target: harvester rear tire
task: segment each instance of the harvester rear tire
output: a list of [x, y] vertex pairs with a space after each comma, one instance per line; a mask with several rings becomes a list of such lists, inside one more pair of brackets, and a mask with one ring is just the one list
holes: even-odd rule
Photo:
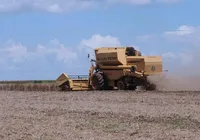
[[136, 90], [137, 88], [137, 86], [130, 86], [129, 85], [128, 90]]
[[99, 72], [97, 72], [93, 74], [92, 79], [92, 89], [95, 90], [105, 90], [106, 88], [104, 87], [106, 87], [105, 83], [105, 79], [104, 78], [103, 73]]
[[126, 89], [126, 85], [124, 81], [123, 80], [119, 80], [117, 83], [117, 89], [120, 90], [125, 90]]
[[156, 85], [154, 84], [150, 84], [146, 86], [146, 90], [152, 91], [156, 90]]
[[148, 81], [146, 81], [146, 84], [144, 86], [145, 90], [149, 91], [153, 91], [156, 90], [156, 84], [152, 83]]

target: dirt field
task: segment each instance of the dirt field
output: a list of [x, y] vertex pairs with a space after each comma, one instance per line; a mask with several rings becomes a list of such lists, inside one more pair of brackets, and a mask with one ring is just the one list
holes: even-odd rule
[[146, 92], [130, 92], [126, 93], [121, 91], [110, 92], [70, 92], [66, 93], [52, 92], [16, 92], [12, 91], [6, 92], [1, 91], [0, 94], [0, 139], [15, 140], [64, 140], [69, 139], [74, 140], [78, 139], [97, 140], [105, 139], [106, 140], [127, 140], [131, 139], [146, 140], [165, 140], [186, 139], [197, 140], [200, 136], [200, 94], [187, 92], [183, 93], [177, 93], [168, 92], [164, 93]]

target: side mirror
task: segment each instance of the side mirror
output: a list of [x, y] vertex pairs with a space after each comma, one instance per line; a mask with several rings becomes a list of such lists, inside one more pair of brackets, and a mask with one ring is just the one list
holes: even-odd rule
[[90, 58], [90, 54], [88, 54], [88, 58]]

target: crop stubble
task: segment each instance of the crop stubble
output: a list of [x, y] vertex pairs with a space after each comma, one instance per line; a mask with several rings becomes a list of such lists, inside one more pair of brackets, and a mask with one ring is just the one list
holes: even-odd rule
[[0, 91], [58, 91], [58, 88], [56, 84], [49, 84], [51, 83], [41, 84], [40, 83], [38, 84], [28, 83], [24, 84], [14, 83], [12, 84], [0, 84]]
[[92, 92], [31, 92], [9, 91], [0, 91], [0, 118], [0, 137], [2, 140], [7, 139], [42, 140], [79, 139], [128, 139], [152, 139], [156, 140], [165, 139], [192, 139], [194, 140], [199, 138], [200, 134], [199, 130], [200, 126], [200, 96], [198, 92], [194, 93], [184, 92], [185, 93], [161, 92], [126, 92], [120, 91]]

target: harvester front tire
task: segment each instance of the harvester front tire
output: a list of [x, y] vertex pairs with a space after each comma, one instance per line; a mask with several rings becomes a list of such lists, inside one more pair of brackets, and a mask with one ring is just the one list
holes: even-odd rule
[[105, 90], [105, 80], [103, 74], [104, 73], [98, 72], [96, 73], [94, 73], [92, 77], [92, 89], [95, 90]]

